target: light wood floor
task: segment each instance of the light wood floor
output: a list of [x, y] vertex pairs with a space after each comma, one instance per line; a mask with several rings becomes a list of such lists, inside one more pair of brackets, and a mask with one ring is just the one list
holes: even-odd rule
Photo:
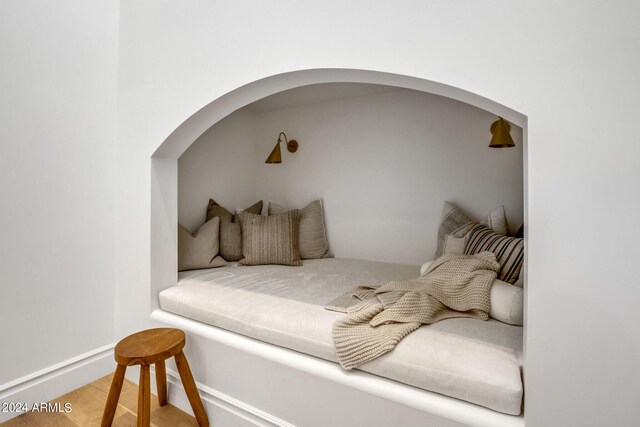
[[[80, 388], [53, 400], [53, 403], [60, 402], [63, 408], [65, 403], [71, 403], [72, 411], [68, 413], [46, 413], [32, 412], [26, 413], [0, 424], [3, 427], [39, 427], [43, 426], [60, 427], [84, 427], [99, 426], [110, 386], [112, 375], [108, 375]], [[163, 407], [159, 406], [156, 396], [151, 396], [151, 426], [160, 427], [175, 427], [198, 426], [197, 420], [183, 411], [169, 404]], [[112, 426], [135, 426], [137, 410], [137, 385], [125, 379], [114, 421]]]

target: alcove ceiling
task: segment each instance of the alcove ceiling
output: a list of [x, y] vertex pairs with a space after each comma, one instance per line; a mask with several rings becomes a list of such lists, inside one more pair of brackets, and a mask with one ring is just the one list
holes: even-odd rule
[[283, 91], [261, 99], [245, 106], [244, 108], [255, 113], [262, 113], [306, 105], [359, 97], [401, 90], [402, 88], [392, 86], [360, 83], [323, 83], [303, 86]]

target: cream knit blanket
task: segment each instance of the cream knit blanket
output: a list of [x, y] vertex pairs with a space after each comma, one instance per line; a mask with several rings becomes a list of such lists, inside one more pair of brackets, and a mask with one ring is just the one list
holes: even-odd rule
[[[493, 252], [484, 252], [474, 255], [446, 254], [434, 261], [422, 277], [408, 281], [388, 283], [380, 287], [359, 286], [351, 293], [334, 301], [328, 309], [347, 312], [348, 316], [335, 322], [333, 328], [333, 339], [338, 358], [343, 368], [350, 369], [357, 367], [390, 351], [406, 336], [424, 324], [430, 324], [445, 319], [457, 317], [467, 317], [487, 320], [490, 307], [490, 290], [500, 267]], [[339, 305], [354, 300], [355, 304], [340, 310]]]

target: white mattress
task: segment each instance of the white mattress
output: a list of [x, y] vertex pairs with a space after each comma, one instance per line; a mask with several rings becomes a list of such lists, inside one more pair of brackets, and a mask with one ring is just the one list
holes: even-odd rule
[[[367, 261], [331, 258], [318, 260], [305, 260], [303, 267], [269, 266], [236, 266], [179, 273], [179, 284], [160, 292], [160, 305], [163, 310], [273, 344], [331, 361], [337, 362], [331, 335], [333, 321], [345, 315], [322, 308], [329, 302], [360, 284], [381, 284], [389, 281], [416, 278], [419, 274], [419, 267]], [[401, 341], [393, 351], [360, 367], [364, 371], [417, 387], [474, 403], [504, 413], [516, 415], [520, 413], [523, 390], [521, 378], [522, 358], [522, 328], [493, 320], [449, 319], [430, 325], [424, 325]]]

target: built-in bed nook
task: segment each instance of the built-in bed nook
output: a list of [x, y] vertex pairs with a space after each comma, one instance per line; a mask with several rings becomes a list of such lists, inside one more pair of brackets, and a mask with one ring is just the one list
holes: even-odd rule
[[[522, 115], [489, 101], [475, 102], [472, 94], [448, 97], [439, 85], [432, 92], [411, 84], [336, 83], [291, 84], [292, 89], [272, 91], [268, 97], [242, 95], [218, 108], [244, 102], [239, 109], [219, 116], [181, 155], [176, 165], [160, 157], [154, 160], [152, 207], [167, 214], [152, 221], [152, 280], [157, 282], [152, 296], [153, 318], [160, 323], [180, 327], [188, 333], [193, 369], [207, 403], [231, 411], [243, 407], [248, 425], [435, 425], [523, 425], [524, 223]], [[423, 307], [436, 311], [409, 331], [374, 344], [367, 332], [352, 341], [354, 319], [377, 303], [386, 312], [418, 289], [430, 295], [407, 311]], [[392, 282], [396, 288], [366, 289], [353, 298], [354, 288], [362, 285], [376, 288]], [[472, 308], [457, 303], [459, 294], [474, 301]], [[188, 140], [187, 131], [178, 129], [173, 137]], [[489, 147], [510, 139], [516, 146]], [[430, 301], [437, 293], [440, 305], [435, 309]], [[173, 236], [171, 249], [162, 233]], [[440, 297], [442, 289], [456, 301]], [[381, 321], [380, 327], [390, 327], [391, 321]]]

